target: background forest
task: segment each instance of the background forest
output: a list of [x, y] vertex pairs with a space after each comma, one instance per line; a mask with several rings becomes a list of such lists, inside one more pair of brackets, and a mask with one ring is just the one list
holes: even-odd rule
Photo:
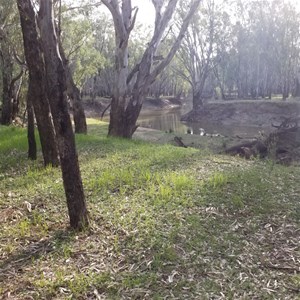
[[[271, 98], [278, 95], [284, 99], [300, 95], [299, 74], [299, 12], [295, 2], [279, 0], [227, 1], [204, 0], [195, 15], [181, 45], [180, 49], [171, 63], [151, 86], [147, 95], [157, 97], [164, 95], [194, 95], [194, 107], [203, 98], [232, 99], [246, 99]], [[98, 96], [110, 97], [112, 92], [114, 63], [115, 37], [112, 19], [106, 11], [103, 4], [82, 1], [77, 3], [62, 3], [59, 14], [62, 44], [76, 85], [84, 96], [93, 99]], [[18, 13], [14, 1], [1, 1], [1, 88], [4, 101], [7, 93], [11, 93], [14, 99], [13, 118], [25, 109], [27, 78]], [[147, 25], [137, 22], [129, 42], [129, 67], [133, 68], [140, 60], [149, 40], [152, 30], [148, 20]], [[156, 55], [158, 59], [164, 57], [169, 46], [179, 29], [182, 5], [177, 8], [168, 32], [166, 32]], [[8, 122], [3, 115], [2, 123]]]

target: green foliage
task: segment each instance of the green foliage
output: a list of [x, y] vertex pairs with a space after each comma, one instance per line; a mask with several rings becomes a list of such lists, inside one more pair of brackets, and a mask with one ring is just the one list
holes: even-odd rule
[[93, 31], [93, 27], [94, 23], [93, 19], [85, 17], [84, 18], [79, 14], [74, 12], [72, 13], [63, 14], [62, 25], [63, 29], [62, 40], [64, 49], [69, 61], [70, 66], [73, 71], [73, 78], [75, 83], [81, 88], [87, 79], [95, 75], [104, 64], [106, 59], [95, 47], [95, 39]]

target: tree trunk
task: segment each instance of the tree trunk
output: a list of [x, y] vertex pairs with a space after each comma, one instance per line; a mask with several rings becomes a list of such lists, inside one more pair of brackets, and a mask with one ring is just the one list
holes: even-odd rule
[[85, 114], [82, 103], [80, 92], [73, 79], [69, 64], [62, 46], [60, 40], [59, 43], [59, 47], [61, 56], [64, 66], [66, 77], [67, 89], [67, 93], [70, 99], [72, 105], [74, 122], [75, 128], [75, 133], [81, 133], [86, 134], [87, 132], [87, 127]]
[[295, 88], [294, 97], [300, 97], [300, 70], [298, 70], [295, 80]]
[[284, 79], [284, 81], [282, 91], [282, 99], [285, 100], [289, 97], [289, 81], [288, 79]]
[[1, 41], [1, 49], [0, 53], [2, 69], [2, 95], [3, 99], [1, 123], [4, 125], [10, 125], [15, 118], [18, 112], [19, 104], [19, 93], [22, 82], [23, 69], [19, 74], [13, 77], [13, 67], [11, 50], [9, 45], [4, 34]]
[[10, 93], [10, 87], [12, 79], [13, 67], [13, 66], [10, 53], [10, 48], [7, 40], [5, 36], [5, 34], [1, 39], [1, 47], [0, 56], [1, 60], [2, 78], [2, 107], [1, 124], [4, 125], [10, 125], [12, 122], [12, 99]]
[[194, 89], [193, 87], [193, 96], [192, 94], [193, 108], [194, 110], [201, 109], [202, 106], [203, 108], [203, 101], [201, 97], [202, 92]]
[[[67, 75], [67, 92], [72, 104], [73, 114], [75, 129], [75, 133], [78, 133], [87, 134], [87, 126], [85, 114], [81, 100], [81, 97], [80, 92], [78, 88], [75, 84], [73, 80], [72, 75], [70, 74], [71, 75]], [[67, 73], [68, 74], [68, 70]]]
[[47, 87], [47, 92], [52, 114], [58, 142], [58, 146], [61, 162], [62, 174], [70, 221], [70, 227], [81, 230], [89, 224], [88, 215], [80, 172], [79, 165], [75, 144], [75, 139], [73, 131], [67, 103], [66, 92], [67, 87], [64, 67], [58, 48], [58, 42], [54, 25], [53, 6], [52, 0], [45, 0], [40, 3], [39, 22], [46, 69]]
[[41, 144], [44, 162], [45, 165], [59, 166], [59, 159], [56, 139], [48, 100], [46, 92], [45, 69], [37, 31], [36, 16], [30, 0], [17, 0], [20, 17], [24, 44], [24, 48], [26, 60], [29, 71], [29, 80], [28, 97], [34, 108]]
[[[119, 110], [117, 106], [114, 109], [112, 105], [110, 116], [109, 133], [110, 136], [116, 136], [126, 138], [132, 138], [132, 136], [138, 127], [136, 124], [142, 105], [145, 96], [140, 94], [131, 97], [129, 102], [125, 110]], [[113, 99], [112, 104], [113, 106]]]
[[120, 107], [118, 103], [119, 103], [118, 99], [117, 99], [113, 96], [111, 103], [110, 118], [108, 133], [109, 136], [114, 136], [119, 137], [130, 138], [131, 136], [130, 134], [132, 130], [131, 128], [132, 124], [128, 124], [126, 118], [126, 111], [124, 107]]
[[14, 84], [14, 85], [10, 87], [13, 88], [13, 93], [12, 100], [13, 98], [12, 109], [12, 118], [14, 121], [19, 112], [20, 97], [20, 93], [23, 81], [23, 71], [22, 69], [19, 75], [18, 74], [18, 79], [19, 81], [17, 85]]
[[28, 148], [28, 158], [32, 160], [36, 160], [37, 158], [37, 150], [35, 137], [34, 126], [34, 112], [33, 107], [31, 102], [30, 97], [27, 97], [27, 108], [28, 124], [27, 128]]

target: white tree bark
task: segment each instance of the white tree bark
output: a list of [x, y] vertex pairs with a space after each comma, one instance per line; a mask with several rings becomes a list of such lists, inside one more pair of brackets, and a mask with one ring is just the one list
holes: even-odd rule
[[[128, 66], [128, 41], [135, 22], [138, 9], [132, 9], [131, 0], [122, 0], [121, 7], [118, 0], [102, 0], [112, 14], [115, 30], [116, 59], [115, 64], [115, 82], [112, 97], [109, 132], [109, 135], [131, 138], [137, 127], [136, 122], [138, 117], [146, 94], [151, 84], [171, 61], [179, 47], [193, 15], [202, 0], [193, 0], [184, 19], [178, 35], [166, 58], [162, 60], [160, 64], [153, 69], [153, 59], [156, 54], [162, 38], [175, 11], [178, 0], [169, 0], [165, 8], [163, 9], [164, 0], [152, 0], [156, 12], [154, 32], [152, 37], [145, 51], [139, 64], [133, 68], [132, 72], [129, 73]], [[129, 90], [129, 84], [135, 77], [135, 80], [131, 93]], [[134, 10], [134, 16], [131, 15]]]

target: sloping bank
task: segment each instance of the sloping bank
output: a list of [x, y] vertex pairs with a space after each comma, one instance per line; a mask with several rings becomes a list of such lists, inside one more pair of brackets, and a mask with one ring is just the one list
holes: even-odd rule
[[196, 122], [200, 122], [207, 120], [213, 122], [217, 122], [226, 125], [233, 125], [238, 124], [238, 125], [265, 126], [270, 126], [273, 124], [277, 125], [287, 118], [292, 118], [300, 116], [300, 101], [263, 100], [245, 100], [241, 101], [219, 101], [209, 102], [203, 105], [203, 107], [191, 111], [182, 117], [181, 121]]

